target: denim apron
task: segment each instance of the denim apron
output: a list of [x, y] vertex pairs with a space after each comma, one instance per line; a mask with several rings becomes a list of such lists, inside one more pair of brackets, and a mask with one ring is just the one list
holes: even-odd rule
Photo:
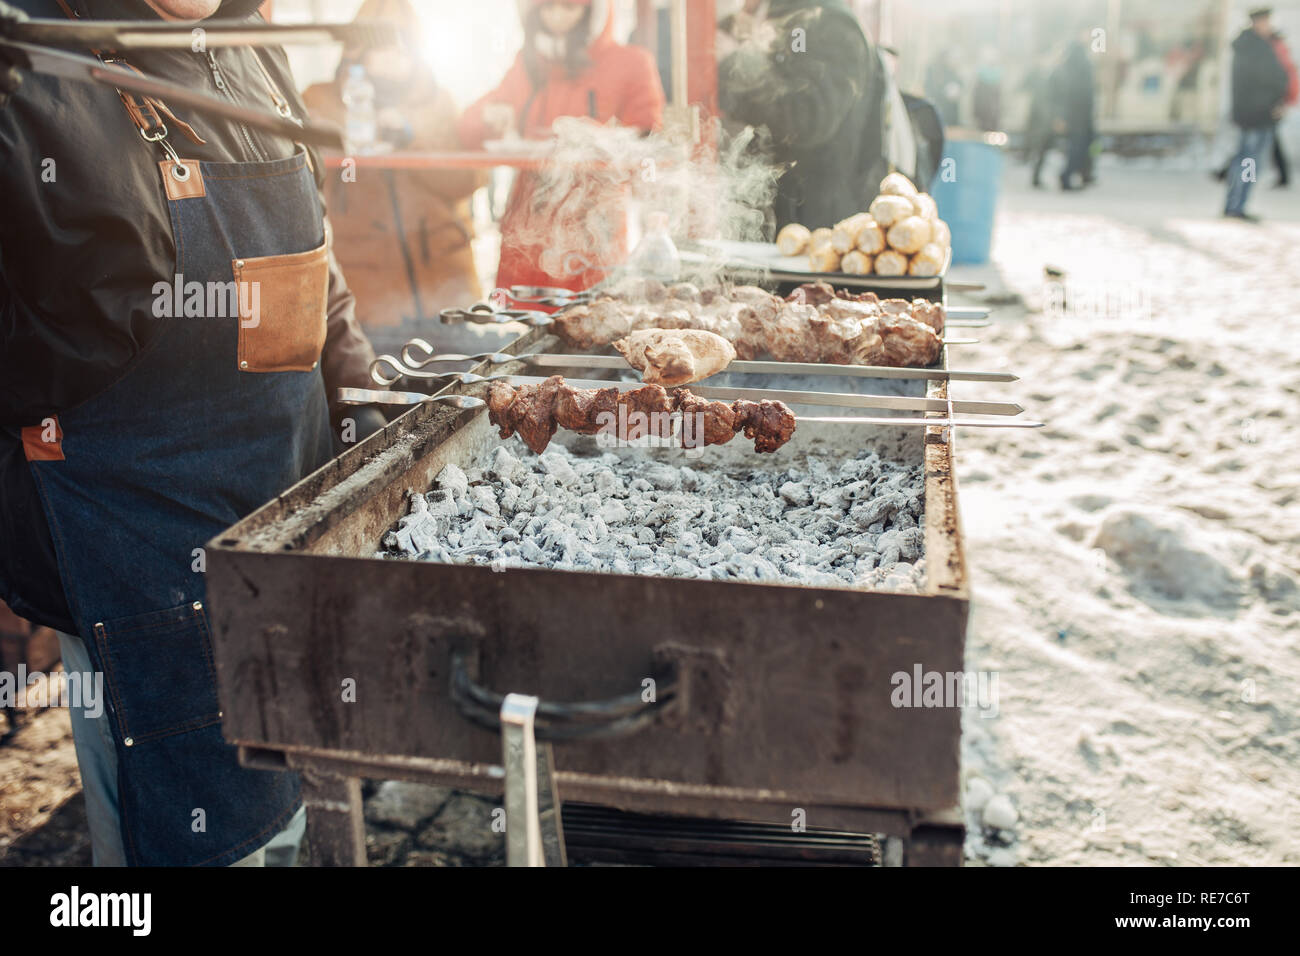
[[164, 322], [165, 329], [125, 377], [94, 399], [58, 417], [62, 457], [30, 462], [55, 545], [68, 606], [103, 682], [119, 767], [119, 812], [129, 865], [229, 865], [263, 845], [287, 824], [301, 802], [296, 774], [244, 769], [222, 735], [203, 571], [205, 542], [327, 461], [333, 452], [326, 397], [317, 360], [324, 340], [328, 266], [322, 211], [308, 155], [300, 146], [290, 158], [262, 162], [214, 163], [182, 160], [164, 143], [171, 160], [159, 164], [168, 200], [180, 287], [228, 290], [233, 279], [260, 284], [260, 312], [213, 308], [210, 297]]

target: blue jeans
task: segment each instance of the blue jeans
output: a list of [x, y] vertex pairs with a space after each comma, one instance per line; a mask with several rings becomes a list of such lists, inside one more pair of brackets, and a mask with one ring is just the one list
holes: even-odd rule
[[1241, 128], [1238, 150], [1227, 169], [1228, 191], [1225, 206], [1225, 214], [1238, 214], [1243, 213], [1251, 187], [1258, 177], [1262, 163], [1272, 148], [1273, 126], [1264, 127]]
[[[118, 776], [117, 755], [109, 723], [110, 717], [106, 707], [101, 706], [99, 717], [89, 717], [82, 707], [69, 707], [76, 753], [83, 787], [92, 847], [93, 864], [97, 867], [125, 866], [126, 862], [118, 811]], [[231, 865], [237, 867], [294, 866], [305, 830], [306, 808], [301, 806], [287, 826], [267, 844]], [[58, 633], [65, 672], [93, 673], [95, 669], [80, 637], [63, 633]]]

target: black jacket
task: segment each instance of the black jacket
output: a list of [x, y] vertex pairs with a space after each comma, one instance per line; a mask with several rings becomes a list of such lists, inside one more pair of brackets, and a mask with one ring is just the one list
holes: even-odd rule
[[1288, 87], [1288, 77], [1269, 40], [1248, 27], [1233, 41], [1232, 88], [1232, 121], [1243, 129], [1271, 126], [1277, 121], [1272, 112], [1285, 98]]
[[[174, 248], [168, 209], [158, 169], [159, 148], [142, 140], [113, 89], [30, 74], [0, 117], [0, 426], [30, 426], [99, 394], [124, 375], [168, 320], [153, 317], [151, 291], [156, 281], [172, 281]], [[337, 384], [368, 385], [369, 346], [355, 319], [355, 303], [336, 264], [331, 263], [329, 336], [321, 365], [331, 397]], [[236, 162], [290, 156], [292, 143], [251, 129], [252, 148], [238, 125], [177, 107], [173, 107], [208, 143], [199, 147], [172, 130], [170, 138], [186, 158], [217, 162]], [[127, 61], [145, 73], [219, 95], [205, 54], [183, 51], [132, 52]], [[235, 97], [250, 106], [270, 108], [251, 48], [220, 48], [212, 51]], [[95, 19], [160, 19], [142, 0], [69, 0], [76, 11]], [[282, 49], [262, 50], [263, 62], [299, 117], [305, 116]], [[8, 0], [31, 17], [66, 19], [55, 0]], [[255, 15], [259, 0], [225, 0], [215, 17], [245, 19]]]
[[1087, 49], [1082, 42], [1075, 41], [1067, 49], [1061, 62], [1052, 73], [1050, 80], [1050, 96], [1055, 116], [1063, 120], [1071, 136], [1092, 136], [1094, 129], [1095, 93], [1094, 73]]
[[870, 205], [882, 176], [880, 133], [882, 82], [879, 59], [852, 13], [841, 0], [772, 0], [770, 14], [778, 39], [768, 51], [748, 44], [724, 60], [719, 69], [720, 107], [730, 118], [771, 130], [773, 159], [794, 165], [779, 181], [775, 205], [776, 227], [795, 221], [812, 228], [828, 226]]

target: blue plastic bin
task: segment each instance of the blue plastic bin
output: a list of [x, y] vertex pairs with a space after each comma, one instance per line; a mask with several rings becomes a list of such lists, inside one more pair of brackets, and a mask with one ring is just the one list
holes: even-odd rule
[[984, 264], [989, 258], [1003, 164], [1003, 147], [1006, 141], [1006, 134], [950, 129], [945, 131], [944, 159], [934, 180], [931, 191], [941, 218], [949, 225], [952, 236], [952, 260], [954, 264]]

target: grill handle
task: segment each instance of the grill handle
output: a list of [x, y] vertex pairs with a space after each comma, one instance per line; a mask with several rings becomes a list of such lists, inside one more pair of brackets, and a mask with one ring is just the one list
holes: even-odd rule
[[[655, 675], [656, 701], [648, 702], [637, 692], [601, 701], [561, 703], [543, 701], [538, 704], [535, 720], [535, 737], [540, 740], [598, 739], [625, 735], [638, 731], [675, 706], [679, 698], [676, 665], [666, 661]], [[501, 728], [501, 706], [505, 696], [478, 685], [470, 678], [465, 652], [457, 651], [452, 653], [451, 697], [461, 715], [481, 727], [499, 733]]]

